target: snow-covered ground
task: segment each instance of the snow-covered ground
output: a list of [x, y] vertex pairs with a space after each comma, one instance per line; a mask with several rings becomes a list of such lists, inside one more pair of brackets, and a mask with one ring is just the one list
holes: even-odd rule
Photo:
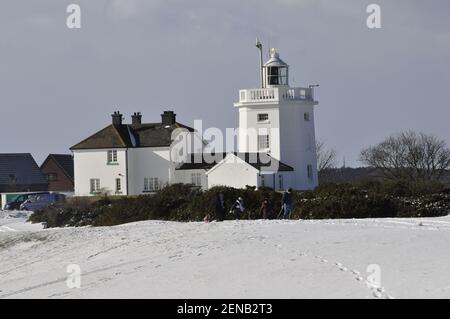
[[[183, 223], [148, 221], [117, 226], [96, 228], [88, 227], [42, 230], [40, 225], [25, 224], [25, 215], [17, 212], [8, 217], [0, 211], [0, 298], [209, 298], [450, 298], [450, 217], [431, 219], [387, 219], [300, 221], [229, 221], [221, 223]], [[81, 272], [81, 288], [68, 288], [67, 281], [74, 283], [73, 273], [67, 273], [67, 267], [72, 264], [80, 265]]]

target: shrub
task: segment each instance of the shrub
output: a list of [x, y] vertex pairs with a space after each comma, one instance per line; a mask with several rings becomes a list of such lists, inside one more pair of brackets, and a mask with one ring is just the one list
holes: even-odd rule
[[[59, 203], [34, 213], [29, 220], [33, 222], [44, 222], [46, 227], [83, 226], [87, 225], [100, 226], [108, 226], [150, 219], [178, 221], [201, 221], [207, 213], [214, 217], [214, 207], [217, 193], [222, 192], [224, 196], [227, 220], [235, 217], [227, 213], [238, 197], [243, 197], [246, 213], [242, 218], [251, 219], [259, 218], [259, 208], [265, 197], [269, 198], [273, 205], [273, 211], [275, 218], [280, 211], [281, 193], [265, 188], [256, 190], [252, 188], [238, 189], [227, 187], [215, 187], [205, 191], [191, 185], [173, 184], [152, 195], [144, 195], [133, 197], [110, 197], [106, 195], [95, 198], [73, 198], [64, 203]], [[298, 219], [370, 218], [391, 217], [427, 217], [447, 215], [450, 207], [450, 194], [438, 185], [428, 186], [399, 182], [394, 183], [364, 182], [356, 185], [326, 183], [311, 191], [293, 192], [294, 208], [291, 218]]]

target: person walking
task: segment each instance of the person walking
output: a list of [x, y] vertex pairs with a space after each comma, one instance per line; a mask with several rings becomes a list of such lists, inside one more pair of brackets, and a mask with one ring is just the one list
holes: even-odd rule
[[242, 197], [239, 197], [234, 204], [231, 210], [231, 212], [235, 217], [236, 220], [240, 219], [241, 215], [244, 213], [245, 209], [243, 199]]
[[224, 220], [225, 216], [225, 212], [224, 195], [222, 192], [220, 192], [216, 194], [215, 205], [215, 213], [216, 221], [220, 222]]
[[292, 189], [289, 188], [288, 190], [284, 192], [282, 198], [281, 202], [282, 206], [282, 218], [285, 219], [289, 219], [292, 211]]
[[264, 199], [260, 208], [260, 215], [262, 218], [263, 219], [272, 219], [273, 209], [270, 201], [268, 197], [264, 198]]

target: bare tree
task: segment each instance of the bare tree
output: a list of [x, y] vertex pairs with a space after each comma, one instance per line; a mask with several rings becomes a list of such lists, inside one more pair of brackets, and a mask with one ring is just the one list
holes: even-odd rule
[[316, 142], [316, 148], [318, 167], [318, 171], [321, 172], [328, 169], [335, 168], [337, 165], [337, 152], [333, 149], [328, 149], [324, 141], [319, 140], [317, 141]]
[[429, 135], [422, 133], [417, 133], [412, 131], [408, 131], [390, 137], [377, 145], [365, 149], [361, 152], [360, 159], [364, 164], [371, 166], [380, 170], [384, 177], [390, 179], [406, 179], [414, 181], [420, 180], [427, 181], [439, 181], [445, 172], [450, 166], [450, 150], [444, 141], [433, 135]]

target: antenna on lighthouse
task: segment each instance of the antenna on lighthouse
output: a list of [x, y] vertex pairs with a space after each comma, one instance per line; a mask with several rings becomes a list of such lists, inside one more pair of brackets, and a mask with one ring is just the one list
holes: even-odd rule
[[258, 40], [260, 39], [256, 38], [256, 47], [259, 49], [260, 53], [260, 74], [261, 88], [264, 88], [263, 68], [263, 52], [262, 47], [263, 49], [262, 43]]

